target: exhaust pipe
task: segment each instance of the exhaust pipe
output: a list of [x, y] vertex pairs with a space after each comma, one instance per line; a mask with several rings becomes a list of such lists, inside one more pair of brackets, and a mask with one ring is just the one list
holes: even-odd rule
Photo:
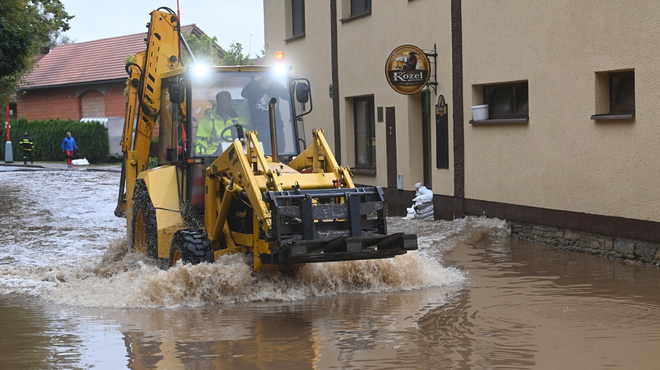
[[273, 97], [269, 102], [269, 115], [270, 133], [272, 154], [271, 154], [273, 162], [278, 162], [278, 153], [276, 124], [275, 111], [275, 106], [277, 99]]

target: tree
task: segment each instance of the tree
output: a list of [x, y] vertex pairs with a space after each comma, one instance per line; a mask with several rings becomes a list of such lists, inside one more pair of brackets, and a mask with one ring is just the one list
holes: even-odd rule
[[41, 47], [46, 47], [51, 50], [57, 46], [62, 45], [68, 45], [77, 42], [66, 35], [63, 35], [61, 31], [58, 30], [53, 32], [49, 36], [49, 41]]
[[[217, 41], [216, 37], [211, 38], [203, 33], [201, 36], [197, 37], [193, 35], [187, 35], [186, 40], [195, 57], [198, 62], [208, 65], [220, 65], [221, 59], [218, 54], [218, 51], [214, 45]], [[183, 59], [184, 64], [188, 65], [192, 64], [192, 59], [188, 54], [184, 52]]]
[[254, 63], [250, 60], [249, 56], [242, 53], [243, 48], [241, 43], [234, 43], [230, 45], [229, 50], [226, 50], [224, 58], [222, 64], [226, 66], [243, 65], [251, 65]]
[[60, 0], [1, 0], [0, 5], [0, 107], [4, 104], [15, 90], [20, 82], [34, 67], [34, 56], [39, 53], [41, 46], [48, 45], [54, 32], [69, 30], [69, 20], [73, 18], [65, 10]]

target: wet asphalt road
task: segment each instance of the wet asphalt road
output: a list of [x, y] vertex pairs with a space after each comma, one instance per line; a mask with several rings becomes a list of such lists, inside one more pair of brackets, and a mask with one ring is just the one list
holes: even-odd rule
[[120, 174], [118, 166], [80, 166], [68, 171], [65, 164], [0, 165], [0, 307], [0, 369], [288, 369], [537, 369], [658, 369], [655, 353], [660, 343], [660, 269], [614, 262], [600, 257], [518, 242], [510, 237], [505, 221], [472, 217], [450, 221], [388, 220], [389, 232], [410, 232], [419, 235], [419, 251], [392, 259], [306, 265], [294, 274], [253, 273], [243, 256], [226, 256], [215, 263], [160, 269], [142, 255], [132, 251], [125, 237], [125, 220], [113, 216]]

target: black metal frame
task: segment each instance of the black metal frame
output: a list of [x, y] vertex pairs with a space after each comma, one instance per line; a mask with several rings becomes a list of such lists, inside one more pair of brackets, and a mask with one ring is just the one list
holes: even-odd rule
[[386, 258], [405, 253], [409, 250], [417, 249], [416, 236], [402, 233], [387, 235], [386, 219], [383, 193], [380, 187], [281, 191], [269, 191], [264, 193], [264, 200], [269, 204], [273, 222], [271, 234], [265, 236], [267, 242], [271, 242], [279, 248], [268, 255], [262, 255], [263, 263], [281, 264], [336, 261], [381, 258]]

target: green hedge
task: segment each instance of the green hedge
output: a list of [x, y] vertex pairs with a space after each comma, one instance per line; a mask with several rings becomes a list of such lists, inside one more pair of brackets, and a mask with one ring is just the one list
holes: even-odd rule
[[[33, 159], [39, 161], [66, 161], [66, 155], [62, 151], [62, 143], [67, 132], [71, 132], [79, 149], [79, 154], [74, 158], [85, 158], [91, 163], [100, 163], [108, 160], [109, 152], [108, 132], [102, 124], [96, 122], [86, 123], [70, 120], [46, 120], [28, 121], [24, 118], [11, 122], [11, 139], [14, 162], [22, 161], [22, 149], [19, 143], [27, 131], [34, 142]], [[0, 160], [5, 160], [5, 145], [0, 145]], [[6, 127], [2, 127], [2, 142], [6, 142]]]

